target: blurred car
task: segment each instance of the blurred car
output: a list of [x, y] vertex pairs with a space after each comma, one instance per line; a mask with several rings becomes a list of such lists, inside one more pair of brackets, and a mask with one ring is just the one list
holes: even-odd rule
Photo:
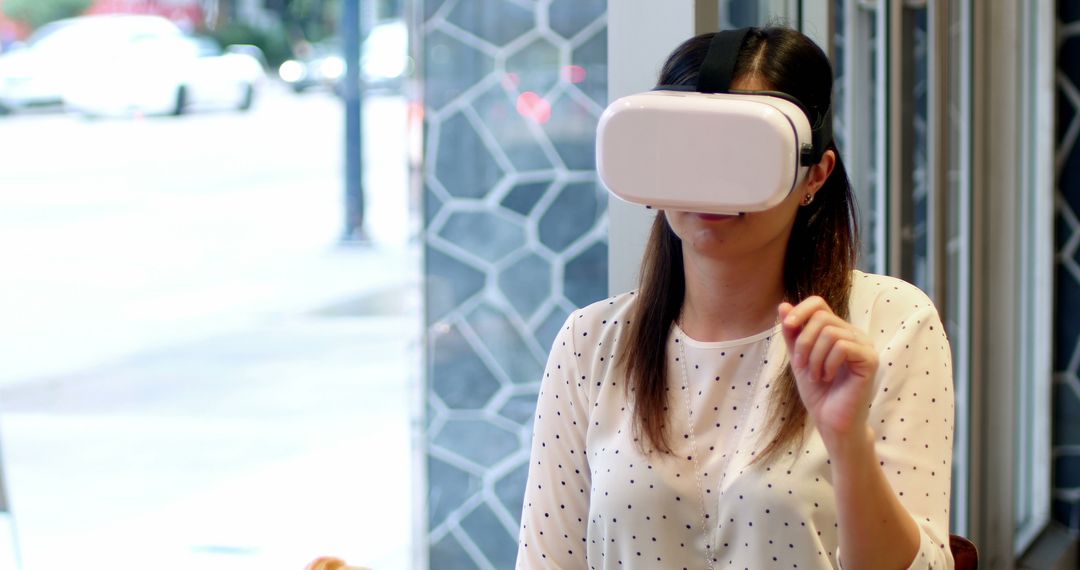
[[[413, 62], [408, 52], [408, 28], [403, 20], [391, 20], [373, 26], [363, 44], [361, 69], [365, 86], [377, 89], [397, 89], [413, 69]], [[278, 77], [298, 93], [313, 87], [324, 87], [339, 92], [346, 70], [342, 44], [338, 38], [331, 38], [308, 47], [298, 57], [286, 61], [279, 66]]]
[[335, 37], [313, 44], [305, 45], [297, 56], [282, 63], [278, 69], [278, 76], [294, 91], [299, 93], [312, 88], [320, 87], [334, 89], [345, 73], [345, 62], [342, 56], [342, 47]]
[[104, 15], [73, 18], [47, 25], [33, 35], [24, 47], [0, 56], [0, 104], [10, 108], [61, 103], [67, 108], [87, 115], [146, 114], [180, 114], [192, 107], [223, 107], [244, 110], [250, 108], [265, 74], [263, 64], [250, 46], [232, 46], [224, 50], [209, 38], [187, 36], [169, 20], [155, 16], [131, 15]]

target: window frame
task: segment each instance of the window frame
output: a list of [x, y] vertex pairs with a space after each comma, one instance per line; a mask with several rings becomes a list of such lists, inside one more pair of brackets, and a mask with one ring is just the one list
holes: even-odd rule
[[[1020, 378], [1031, 378], [1030, 383], [1018, 382], [1017, 460], [1013, 463], [1018, 467], [1014, 546], [1014, 553], [1019, 556], [1032, 545], [1050, 521], [1052, 480], [1051, 435], [1051, 388], [1052, 384], [1054, 228], [1054, 116], [1055, 36], [1056, 20], [1051, 2], [1036, 2], [1020, 4], [1022, 70], [1020, 108], [1026, 112], [1021, 121], [1022, 147], [1020, 170], [1020, 203], [1021, 267], [1020, 298], [1024, 306], [1020, 316]], [[1024, 473], [1024, 465], [1031, 465], [1031, 473]]]

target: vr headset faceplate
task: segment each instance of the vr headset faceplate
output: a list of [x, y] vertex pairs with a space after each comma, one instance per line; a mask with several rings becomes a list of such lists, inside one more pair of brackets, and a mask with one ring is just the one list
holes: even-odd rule
[[750, 29], [720, 32], [714, 37], [696, 86], [660, 86], [655, 90], [619, 98], [607, 107], [598, 124], [596, 147], [597, 168], [601, 180], [611, 193], [628, 202], [664, 209], [729, 214], [760, 211], [775, 207], [802, 182], [810, 165], [817, 163], [831, 139], [831, 115], [826, 110], [813, 126], [807, 109], [792, 95], [768, 91], [731, 91], [730, 84], [738, 52]]
[[774, 95], [733, 93], [706, 93], [658, 90], [621, 98], [610, 104], [599, 120], [597, 142], [597, 165], [600, 179], [613, 194], [628, 202], [666, 209], [728, 214], [766, 210], [779, 204], [802, 180], [808, 168], [803, 164], [811, 146], [812, 130], [805, 113], [797, 103]]

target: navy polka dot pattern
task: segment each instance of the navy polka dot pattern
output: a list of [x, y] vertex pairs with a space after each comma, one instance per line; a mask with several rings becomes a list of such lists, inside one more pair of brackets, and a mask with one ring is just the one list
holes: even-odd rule
[[[803, 446], [789, 448], [777, 461], [752, 463], [772, 431], [765, 423], [774, 381], [786, 363], [786, 349], [779, 326], [747, 338], [723, 342], [698, 342], [674, 326], [667, 342], [670, 455], [643, 454], [635, 438], [631, 405], [614, 361], [636, 295], [627, 292], [572, 313], [554, 342], [539, 394], [517, 560], [517, 568], [782, 568], [819, 569], [839, 567], [841, 544], [828, 455], [814, 427], [808, 426]], [[872, 338], [881, 358], [870, 416], [879, 461], [898, 498], [921, 528], [921, 544], [911, 568], [953, 568], [947, 541], [954, 405], [949, 345], [933, 303], [917, 288], [894, 278], [855, 272], [850, 309], [850, 321]]]

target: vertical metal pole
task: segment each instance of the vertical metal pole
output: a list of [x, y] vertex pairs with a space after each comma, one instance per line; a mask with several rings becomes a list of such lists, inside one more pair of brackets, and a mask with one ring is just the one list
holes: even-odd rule
[[342, 239], [347, 242], [364, 240], [363, 224], [364, 220], [364, 204], [362, 155], [362, 128], [361, 49], [362, 41], [359, 0], [344, 0], [340, 25], [346, 71], [342, 92], [345, 106], [345, 217]]

